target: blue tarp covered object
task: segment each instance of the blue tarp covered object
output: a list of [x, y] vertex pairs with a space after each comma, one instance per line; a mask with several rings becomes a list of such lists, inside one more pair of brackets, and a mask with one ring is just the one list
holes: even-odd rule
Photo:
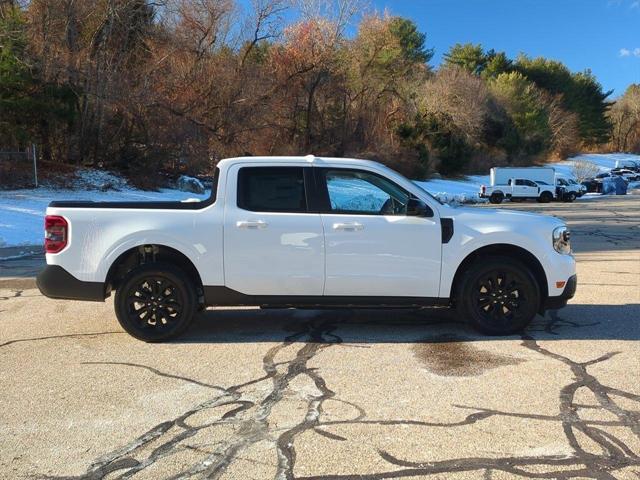
[[626, 195], [627, 191], [627, 183], [622, 177], [618, 176], [614, 176], [603, 179], [602, 192], [603, 195]]

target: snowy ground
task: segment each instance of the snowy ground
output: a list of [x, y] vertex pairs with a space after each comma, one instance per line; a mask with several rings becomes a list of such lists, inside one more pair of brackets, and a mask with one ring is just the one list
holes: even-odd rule
[[[125, 201], [180, 201], [190, 198], [204, 199], [208, 197], [209, 192], [203, 195], [199, 195], [174, 189], [162, 189], [158, 192], [142, 191], [129, 186], [123, 179], [104, 172], [92, 170], [85, 170], [74, 183], [74, 189], [45, 188], [12, 190], [0, 190], [0, 248], [43, 244], [43, 220], [47, 205], [52, 201], [59, 200]], [[103, 191], [99, 190], [107, 185], [118, 189]], [[0, 252], [0, 258], [4, 257]]]
[[[43, 219], [47, 205], [54, 200], [132, 201], [184, 200], [188, 198], [205, 199], [209, 194], [198, 195], [173, 189], [163, 189], [158, 192], [141, 191], [133, 188], [120, 178], [102, 171], [86, 170], [80, 174], [72, 189], [46, 188], [0, 191], [0, 248], [42, 244], [43, 230]], [[471, 203], [480, 201], [478, 194], [481, 184], [489, 184], [489, 175], [468, 177], [464, 180], [435, 179], [416, 183], [446, 203], [456, 202]], [[552, 164], [561, 175], [571, 177], [572, 160], [578, 159], [590, 161], [598, 165], [604, 172], [614, 167], [617, 160], [631, 159], [640, 160], [640, 156], [623, 154], [585, 154], [566, 161]], [[375, 207], [384, 202], [378, 191], [363, 189], [362, 201]], [[335, 194], [340, 197], [341, 186], [338, 182], [335, 186]], [[117, 189], [101, 191], [106, 187]]]

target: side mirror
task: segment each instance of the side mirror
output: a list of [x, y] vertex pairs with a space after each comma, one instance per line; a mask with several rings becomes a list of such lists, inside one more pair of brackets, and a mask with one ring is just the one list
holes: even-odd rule
[[421, 200], [417, 198], [411, 198], [408, 200], [406, 214], [407, 216], [428, 217], [433, 217], [433, 212], [429, 206]]

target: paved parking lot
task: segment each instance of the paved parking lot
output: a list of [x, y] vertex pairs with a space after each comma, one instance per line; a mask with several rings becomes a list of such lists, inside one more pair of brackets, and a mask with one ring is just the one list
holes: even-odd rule
[[579, 277], [578, 293], [568, 307], [538, 318], [523, 336], [483, 338], [442, 311], [396, 310], [275, 310], [241, 309], [207, 310], [182, 340], [157, 346], [139, 342], [120, 331], [109, 300], [104, 304], [48, 300], [39, 294], [30, 278], [42, 257], [0, 262], [0, 478], [216, 478], [233, 479], [532, 478], [640, 479], [640, 196], [582, 200], [572, 204], [510, 204], [502, 206], [554, 214], [567, 220], [573, 230]]

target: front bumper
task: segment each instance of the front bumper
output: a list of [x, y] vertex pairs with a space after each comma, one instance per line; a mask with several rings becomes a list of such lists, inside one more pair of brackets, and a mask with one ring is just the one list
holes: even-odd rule
[[68, 272], [62, 267], [58, 265], [47, 265], [38, 275], [36, 279], [36, 283], [41, 293], [49, 298], [60, 299], [66, 299], [103, 302], [105, 299], [105, 288], [103, 283], [99, 282], [87, 282], [79, 280]]
[[569, 278], [561, 295], [557, 296], [548, 297], [544, 304], [544, 310], [553, 309], [559, 309], [564, 307], [570, 299], [574, 297], [577, 287], [577, 275], [574, 275]]

